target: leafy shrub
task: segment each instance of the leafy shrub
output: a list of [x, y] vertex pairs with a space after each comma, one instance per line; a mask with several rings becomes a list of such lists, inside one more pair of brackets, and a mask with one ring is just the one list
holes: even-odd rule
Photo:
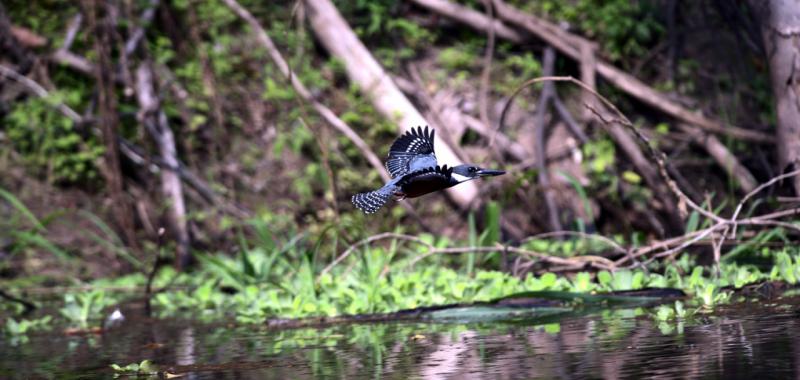
[[76, 128], [73, 121], [59, 113], [53, 105], [63, 102], [69, 104], [77, 103], [80, 98], [80, 92], [69, 92], [65, 93], [54, 93], [48, 99], [34, 98], [14, 103], [13, 107], [5, 119], [5, 130], [15, 151], [20, 153], [25, 163], [33, 169], [46, 175], [50, 182], [73, 183], [96, 179], [98, 172], [95, 164], [105, 150], [100, 142], [92, 136], [83, 136]]

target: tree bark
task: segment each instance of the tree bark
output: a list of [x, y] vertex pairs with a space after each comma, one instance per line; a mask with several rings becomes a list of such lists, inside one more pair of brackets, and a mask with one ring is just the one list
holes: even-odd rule
[[[541, 92], [536, 112], [533, 118], [534, 136], [533, 144], [537, 159], [538, 176], [539, 184], [543, 191], [543, 196], [547, 209], [549, 225], [552, 231], [560, 231], [563, 229], [560, 221], [560, 214], [554, 199], [554, 190], [551, 186], [550, 176], [548, 170], [546, 145], [547, 147], [547, 126], [546, 115], [548, 107], [555, 92], [555, 86], [553, 82], [545, 82]], [[555, 49], [549, 46], [545, 48], [542, 59], [543, 63], [543, 76], [552, 76], [554, 72], [556, 56]]]
[[109, 48], [112, 44], [108, 16], [99, 17], [101, 9], [106, 3], [99, 0], [84, 0], [85, 9], [88, 15], [88, 24], [94, 35], [94, 48], [97, 55], [97, 63], [94, 68], [96, 81], [98, 102], [98, 122], [100, 126], [105, 147], [104, 161], [101, 167], [111, 200], [111, 207], [115, 222], [121, 231], [128, 245], [134, 248], [138, 247], [134, 229], [133, 213], [124, 191], [123, 180], [120, 166], [117, 130], [119, 124], [116, 95], [112, 76], [114, 68]]
[[[397, 123], [401, 128], [401, 132], [429, 124], [421, 114], [403, 94], [351, 29], [333, 4], [328, 0], [305, 1], [310, 23], [318, 39], [332, 55], [342, 60], [350, 80], [358, 84], [362, 92], [370, 99], [377, 110], [385, 117]], [[447, 191], [449, 196], [462, 208], [468, 208], [470, 203], [478, 194], [475, 183], [468, 182]], [[440, 164], [454, 165], [462, 161], [442, 139], [435, 139], [435, 151]]]
[[[136, 70], [136, 82], [137, 99], [141, 108], [140, 119], [158, 146], [161, 160], [170, 168], [179, 168], [179, 163], [176, 150], [174, 135], [167, 122], [166, 116], [160, 106], [154, 90], [154, 80], [152, 70], [147, 62], [142, 62]], [[189, 249], [190, 243], [186, 217], [186, 210], [181, 180], [178, 173], [172, 170], [161, 170], [162, 191], [165, 198], [169, 203], [169, 220], [177, 245], [175, 265], [179, 271], [185, 268], [191, 263], [191, 257]]]
[[[777, 116], [777, 151], [780, 172], [784, 170], [790, 165], [794, 165], [797, 169], [800, 159], [800, 2], [793, 0], [750, 0], [750, 6], [761, 22], [761, 29], [770, 70], [771, 81]], [[794, 177], [793, 183], [796, 194], [800, 194], [800, 177]]]

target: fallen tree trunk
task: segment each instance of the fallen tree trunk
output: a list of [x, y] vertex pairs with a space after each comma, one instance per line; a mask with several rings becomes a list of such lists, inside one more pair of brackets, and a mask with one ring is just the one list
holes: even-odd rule
[[[403, 132], [419, 126], [429, 125], [422, 115], [403, 94], [351, 29], [335, 7], [329, 0], [312, 0], [304, 3], [308, 9], [308, 18], [317, 38], [331, 54], [343, 62], [350, 80], [357, 84], [376, 109], [388, 119], [397, 122]], [[468, 208], [470, 201], [477, 196], [477, 188], [474, 183], [468, 182], [448, 191], [448, 195], [462, 208]], [[454, 165], [462, 161], [451, 148], [441, 138], [435, 140], [435, 149], [438, 160], [442, 164]]]
[[703, 147], [725, 172], [736, 180], [740, 186], [742, 190], [748, 193], [754, 190], [758, 184], [756, 180], [749, 170], [741, 164], [738, 160], [717, 137], [691, 125], [683, 124], [678, 123], [678, 128], [682, 130], [688, 134], [693, 142]]
[[[606, 62], [598, 59], [596, 63], [597, 73], [614, 86], [645, 103], [673, 117], [711, 132], [728, 135], [738, 139], [764, 143], [775, 143], [775, 138], [766, 134], [738, 127], [724, 125], [718, 121], [706, 117], [683, 107], [634, 77]], [[528, 32], [552, 46], [568, 57], [580, 61], [582, 55], [579, 47], [585, 44], [592, 45], [591, 41], [567, 32], [548, 22], [514, 8], [501, 1], [494, 0], [496, 14], [499, 18]], [[466, 24], [480, 30], [486, 31], [489, 21], [487, 17], [479, 12], [446, 0], [409, 0], [430, 10]], [[496, 36], [515, 42], [525, 41], [525, 35], [511, 28], [506, 24], [495, 24]]]
[[234, 0], [223, 0], [227, 6], [233, 10], [236, 14], [247, 22], [253, 30], [258, 40], [266, 50], [274, 64], [278, 67], [279, 71], [291, 82], [292, 86], [302, 99], [309, 103], [323, 120], [348, 138], [364, 155], [369, 163], [377, 169], [384, 179], [390, 178], [383, 169], [383, 165], [381, 161], [372, 151], [363, 139], [357, 134], [329, 108], [316, 100], [302, 82], [296, 76], [264, 29], [252, 15], [252, 14]]
[[[515, 9], [501, 2], [494, 0], [498, 17], [518, 26], [550, 44], [569, 57], [582, 63], [582, 72], [589, 71], [592, 65], [602, 77], [621, 90], [649, 105], [684, 122], [700, 133], [690, 133], [695, 143], [705, 148], [714, 159], [736, 179], [746, 192], [755, 188], [753, 176], [722, 144], [716, 144], [719, 140], [706, 137], [704, 132], [710, 132], [728, 135], [735, 138], [763, 143], [774, 143], [775, 139], [771, 136], [758, 132], [731, 126], [725, 126], [718, 122], [684, 108], [632, 76], [601, 60], [589, 63], [585, 62], [588, 57], [594, 57], [589, 50], [593, 44], [588, 40], [570, 34], [554, 25]], [[445, 0], [410, 0], [430, 10], [468, 25], [479, 30], [488, 31], [489, 19], [479, 12]], [[527, 35], [501, 22], [494, 21], [496, 36], [518, 43], [525, 41]], [[621, 127], [617, 132], [624, 132]], [[586, 78], [587, 72], [581, 75]]]

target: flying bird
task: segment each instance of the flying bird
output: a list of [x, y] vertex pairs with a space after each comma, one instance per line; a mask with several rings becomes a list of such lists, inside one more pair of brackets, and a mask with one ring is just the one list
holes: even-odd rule
[[505, 171], [486, 169], [470, 164], [464, 164], [451, 167], [445, 165], [439, 166], [434, 151], [434, 140], [435, 130], [426, 128], [412, 129], [401, 136], [392, 144], [385, 165], [390, 174], [392, 179], [379, 189], [354, 195], [351, 200], [357, 208], [368, 214], [374, 213], [387, 203], [390, 198], [394, 195], [398, 200], [416, 197], [455, 186], [461, 183], [482, 177], [503, 175]]

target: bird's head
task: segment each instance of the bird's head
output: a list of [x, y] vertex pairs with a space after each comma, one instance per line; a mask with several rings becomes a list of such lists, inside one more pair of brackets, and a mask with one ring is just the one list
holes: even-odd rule
[[456, 179], [459, 183], [464, 182], [482, 177], [493, 176], [498, 176], [506, 173], [505, 171], [499, 170], [486, 169], [470, 164], [464, 164], [453, 167], [452, 177]]

